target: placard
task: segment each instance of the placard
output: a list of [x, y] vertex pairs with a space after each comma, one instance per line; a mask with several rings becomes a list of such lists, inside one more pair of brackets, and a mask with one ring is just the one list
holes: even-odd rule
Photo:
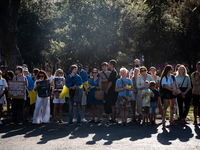
[[25, 81], [8, 81], [8, 98], [19, 99], [24, 99], [25, 97]]
[[40, 97], [49, 97], [50, 95], [50, 84], [49, 80], [45, 80], [47, 81], [37, 81], [36, 84], [40, 84], [40, 85], [37, 89], [39, 98]]
[[62, 77], [55, 77], [54, 80], [54, 89], [56, 90], [63, 89], [64, 83], [64, 78]]

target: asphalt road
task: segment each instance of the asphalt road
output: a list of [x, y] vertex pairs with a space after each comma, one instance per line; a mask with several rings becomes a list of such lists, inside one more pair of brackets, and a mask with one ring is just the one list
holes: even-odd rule
[[[166, 129], [162, 129], [162, 125], [158, 124], [157, 126], [150, 126], [144, 127], [136, 122], [134, 123], [130, 123], [128, 127], [121, 127], [118, 125], [109, 126], [105, 125], [107, 119], [105, 117], [102, 123], [96, 124], [84, 123], [82, 127], [78, 127], [75, 125], [68, 127], [66, 126], [68, 117], [64, 116], [65, 123], [61, 124], [49, 124], [33, 125], [30, 123], [26, 123], [22, 126], [14, 125], [9, 125], [9, 119], [3, 121], [5, 124], [0, 126], [0, 150], [47, 150], [61, 150], [68, 149], [72, 150], [77, 149], [104, 149], [142, 149], [140, 150], [162, 149], [187, 150], [200, 149], [200, 126], [195, 126], [191, 123], [185, 126], [180, 125], [174, 126], [166, 126]], [[161, 123], [161, 120], [157, 120], [157, 123]]]

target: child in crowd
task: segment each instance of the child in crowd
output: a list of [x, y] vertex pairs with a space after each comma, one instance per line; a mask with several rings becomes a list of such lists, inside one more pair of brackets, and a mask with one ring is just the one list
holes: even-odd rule
[[[150, 84], [149, 81], [146, 80], [144, 86], [144, 90], [142, 90], [142, 113], [143, 121], [142, 125], [145, 126], [147, 126], [149, 115], [150, 101], [151, 97], [155, 97], [154, 96], [153, 92], [149, 89]], [[146, 122], [145, 124], [145, 120], [146, 118]]]
[[158, 103], [160, 100], [160, 96], [159, 92], [156, 88], [156, 83], [155, 81], [151, 81], [150, 84], [150, 88], [152, 91], [154, 95], [154, 97], [151, 97], [150, 104], [150, 112], [149, 110], [150, 117], [150, 121], [152, 125], [156, 125], [156, 119], [158, 112], [157, 106], [158, 108]]

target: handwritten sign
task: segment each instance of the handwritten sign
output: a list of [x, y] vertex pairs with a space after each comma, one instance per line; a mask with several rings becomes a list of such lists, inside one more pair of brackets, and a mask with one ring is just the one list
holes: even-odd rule
[[8, 98], [19, 99], [24, 99], [25, 95], [25, 81], [9, 81], [8, 84]]
[[37, 89], [39, 98], [40, 97], [49, 97], [50, 95], [50, 84], [49, 80], [45, 80], [47, 81], [38, 81], [35, 83], [40, 85]]

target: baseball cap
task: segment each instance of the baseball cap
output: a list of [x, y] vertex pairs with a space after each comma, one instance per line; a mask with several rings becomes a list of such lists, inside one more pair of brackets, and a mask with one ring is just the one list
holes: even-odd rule
[[77, 64], [78, 70], [81, 70], [82, 68], [82, 64]]
[[23, 71], [27, 71], [28, 73], [28, 68], [25, 67], [24, 66]]

